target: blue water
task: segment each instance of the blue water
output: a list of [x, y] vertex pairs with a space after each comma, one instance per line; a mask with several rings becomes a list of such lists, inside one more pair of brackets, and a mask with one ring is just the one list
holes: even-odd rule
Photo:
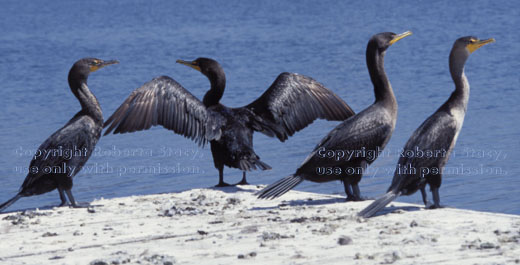
[[[217, 59], [226, 70], [228, 85], [222, 102], [229, 106], [243, 106], [258, 97], [282, 71], [296, 72], [311, 76], [336, 92], [358, 113], [375, 100], [365, 64], [365, 46], [371, 35], [384, 31], [403, 32], [410, 29], [415, 34], [388, 48], [385, 65], [399, 104], [399, 116], [394, 134], [386, 148], [387, 154], [376, 160], [360, 183], [363, 195], [374, 196], [385, 192], [397, 160], [397, 152], [415, 129], [447, 99], [454, 87], [448, 72], [448, 55], [454, 40], [461, 36], [472, 35], [482, 38], [493, 37], [498, 41], [473, 53], [465, 66], [471, 89], [468, 112], [453, 155], [447, 166], [458, 170], [444, 175], [441, 198], [443, 204], [453, 207], [496, 212], [520, 214], [520, 165], [520, 135], [518, 93], [520, 3], [515, 1], [384, 1], [253, 1], [34, 1], [3, 0], [0, 9], [0, 80], [2, 95], [0, 102], [0, 160], [1, 202], [15, 194], [24, 179], [33, 151], [51, 134], [69, 120], [80, 108], [69, 89], [66, 78], [73, 61], [86, 56], [120, 60], [120, 64], [103, 69], [90, 75], [89, 86], [98, 98], [107, 118], [132, 90], [158, 75], [170, 75], [201, 99], [210, 84], [199, 72], [174, 63], [176, 59], [192, 59], [203, 56]], [[150, 131], [103, 137], [85, 169], [76, 176], [73, 192], [79, 201], [152, 193], [171, 192], [216, 185], [217, 179], [209, 148], [199, 149], [195, 143], [161, 128], [154, 128]], [[252, 184], [268, 184], [293, 172], [315, 145], [337, 122], [318, 121], [284, 142], [255, 133], [255, 150], [274, 170], [248, 174]], [[57, 191], [43, 195], [20, 199], [11, 210], [59, 204]], [[306, 182], [296, 188], [300, 190], [343, 195], [343, 186], [338, 182], [319, 184]], [[225, 168], [226, 181], [233, 182], [240, 180], [241, 171]], [[399, 201], [421, 203], [420, 195], [416, 194]], [[168, 167], [165, 172], [143, 172], [143, 168]]]

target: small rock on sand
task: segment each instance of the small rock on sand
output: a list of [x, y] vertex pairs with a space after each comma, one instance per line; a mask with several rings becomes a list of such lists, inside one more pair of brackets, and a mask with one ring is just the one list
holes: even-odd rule
[[240, 254], [236, 257], [239, 259], [244, 259], [256, 257], [257, 253], [255, 252], [250, 252], [250, 253], [243, 255], [245, 254]]
[[492, 243], [488, 242], [484, 242], [486, 243], [482, 243], [480, 246], [480, 249], [491, 249], [497, 247]]
[[338, 240], [338, 244], [341, 245], [349, 245], [353, 243], [353, 241], [350, 237], [346, 236], [341, 236]]
[[47, 232], [43, 234], [42, 237], [51, 237], [59, 235], [57, 233]]
[[101, 260], [95, 260], [91, 262], [90, 261], [89, 265], [110, 265], [106, 262]]

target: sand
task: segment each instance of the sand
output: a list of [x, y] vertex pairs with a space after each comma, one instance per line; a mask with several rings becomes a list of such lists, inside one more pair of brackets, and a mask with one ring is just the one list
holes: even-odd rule
[[344, 203], [344, 197], [293, 191], [276, 200], [257, 200], [253, 193], [260, 188], [255, 185], [223, 188], [195, 189], [177, 193], [94, 200], [94, 207], [77, 209], [62, 207], [0, 214], [0, 264], [256, 264], [511, 264], [520, 263], [520, 216], [481, 212], [449, 208], [426, 210], [420, 205], [393, 203], [377, 216], [369, 219], [358, 218], [355, 214], [372, 201]]

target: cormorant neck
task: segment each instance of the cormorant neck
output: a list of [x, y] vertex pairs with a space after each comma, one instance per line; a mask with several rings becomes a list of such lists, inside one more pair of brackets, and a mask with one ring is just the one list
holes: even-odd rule
[[94, 95], [89, 89], [87, 85], [87, 76], [83, 74], [78, 74], [71, 71], [68, 78], [70, 88], [72, 92], [76, 97], [80, 103], [82, 108], [82, 112], [85, 113], [91, 117], [97, 122], [103, 123], [103, 117], [101, 108], [97, 99]]
[[226, 81], [225, 74], [221, 73], [212, 72], [207, 74], [207, 76], [210, 82], [211, 86], [210, 90], [206, 93], [203, 99], [203, 104], [207, 107], [219, 104], [219, 102], [223, 95], [225, 89]]
[[452, 52], [450, 56], [449, 64], [451, 76], [455, 85], [455, 91], [451, 95], [447, 102], [450, 107], [461, 107], [466, 112], [467, 105], [469, 98], [470, 87], [467, 79], [464, 72], [464, 66], [467, 59], [467, 55], [462, 55]]
[[371, 47], [377, 44], [370, 42], [368, 45], [366, 53], [366, 60], [371, 80], [374, 86], [374, 90], [376, 102], [387, 102], [392, 104], [390, 105], [396, 105], [396, 100], [392, 88], [385, 71], [384, 66], [384, 59], [385, 51], [381, 51], [376, 47]]

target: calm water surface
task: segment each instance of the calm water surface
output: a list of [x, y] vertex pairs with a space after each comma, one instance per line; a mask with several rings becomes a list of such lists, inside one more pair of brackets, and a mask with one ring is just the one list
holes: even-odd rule
[[[448, 55], [454, 40], [461, 36], [472, 35], [482, 38], [494, 37], [498, 41], [475, 52], [465, 66], [471, 89], [468, 111], [455, 151], [447, 165], [450, 170], [444, 176], [441, 192], [442, 203], [454, 207], [496, 212], [520, 214], [519, 122], [518, 90], [520, 3], [516, 1], [413, 1], [406, 2], [380, 1], [302, 1], [287, 3], [276, 1], [16, 1], [4, 0], [0, 5], [0, 79], [2, 94], [0, 101], [0, 179], [2, 186], [0, 201], [6, 200], [15, 194], [23, 181], [33, 152], [49, 135], [62, 126], [79, 110], [79, 105], [69, 90], [66, 77], [73, 62], [86, 56], [120, 60], [121, 64], [103, 69], [91, 75], [88, 85], [98, 98], [107, 118], [132, 90], [158, 75], [170, 75], [201, 99], [210, 85], [200, 73], [175, 63], [176, 59], [194, 59], [201, 56], [214, 58], [222, 63], [227, 75], [227, 88], [221, 103], [236, 107], [246, 105], [260, 95], [282, 71], [288, 71], [309, 75], [331, 88], [358, 112], [372, 103], [374, 98], [365, 63], [365, 46], [371, 35], [384, 31], [402, 32], [410, 29], [414, 34], [388, 49], [385, 65], [399, 104], [399, 114], [395, 132], [384, 153], [370, 168], [360, 184], [364, 195], [375, 196], [384, 192], [389, 185], [399, 151], [413, 131], [447, 99], [454, 87], [448, 72]], [[217, 172], [214, 168], [209, 148], [198, 148], [195, 143], [161, 128], [155, 128], [149, 131], [101, 138], [98, 147], [85, 168], [77, 175], [73, 191], [79, 201], [90, 201], [94, 199], [177, 191], [217, 184]], [[293, 172], [322, 137], [338, 123], [318, 121], [284, 142], [255, 133], [255, 150], [274, 170], [248, 173], [252, 184], [268, 184]], [[11, 210], [59, 204], [57, 191], [48, 194], [22, 199], [12, 206]], [[344, 194], [343, 187], [338, 181], [324, 184], [303, 183], [296, 189], [333, 194]], [[225, 168], [226, 181], [233, 182], [240, 180], [241, 171]], [[398, 199], [421, 204], [420, 194]]]

